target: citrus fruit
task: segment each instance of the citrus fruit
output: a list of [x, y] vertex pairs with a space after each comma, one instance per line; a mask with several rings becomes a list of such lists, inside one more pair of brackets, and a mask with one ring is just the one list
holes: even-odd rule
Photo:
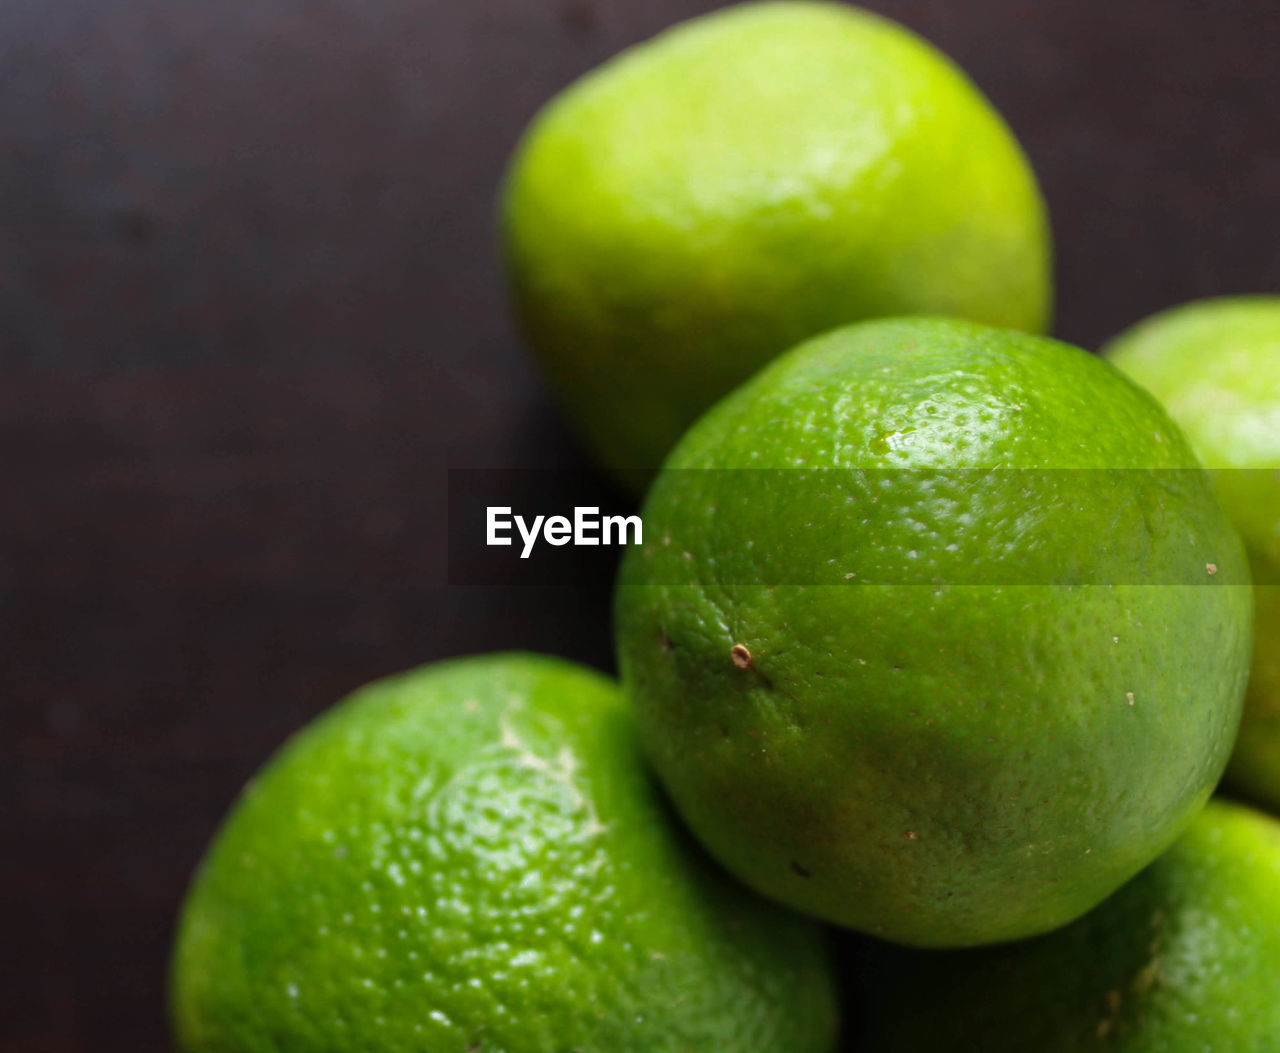
[[1280, 296], [1253, 296], [1199, 301], [1160, 313], [1119, 336], [1105, 351], [1113, 363], [1160, 399], [1214, 475], [1224, 507], [1244, 537], [1253, 568], [1256, 604], [1254, 657], [1239, 739], [1227, 773], [1232, 784], [1273, 809], [1280, 809]]
[[614, 683], [562, 660], [525, 655], [500, 655], [447, 662], [379, 682], [358, 692], [292, 740], [250, 785], [221, 830], [195, 880], [181, 917], [171, 999], [179, 1044], [190, 1053], [280, 1051], [470, 1051], [825, 1050], [832, 1040], [834, 1004], [820, 933], [812, 924], [758, 899], [727, 879], [671, 824], [641, 765], [629, 713]]
[[499, 209], [510, 288], [527, 337], [573, 421], [598, 460], [613, 469], [651, 471], [697, 415], [771, 358], [804, 338], [853, 320], [893, 314], [949, 314], [1033, 331], [1045, 327], [1051, 299], [1048, 225], [1034, 176], [1009, 130], [973, 84], [932, 46], [890, 21], [839, 3], [748, 3], [684, 23], [620, 55], [566, 89], [537, 115], [511, 162]]
[[1280, 822], [1248, 809], [1214, 801], [1197, 817], [1171, 850], [1089, 915], [1063, 930], [1035, 940], [995, 948], [902, 955], [897, 995], [886, 1000], [878, 1039], [863, 1046], [869, 1051], [979, 1053], [1073, 1053], [1096, 1050], [1136, 1053], [1236, 1053], [1275, 1050], [1280, 1038]]
[[955, 946], [1014, 939], [1059, 927], [1094, 906], [1171, 843], [1216, 784], [1234, 740], [1248, 662], [1251, 604], [1243, 549], [1178, 429], [1154, 400], [1103, 361], [1063, 343], [959, 321], [902, 318], [862, 323], [813, 339], [767, 367], [698, 421], [673, 452], [645, 502], [645, 545], [627, 550], [615, 599], [619, 664], [651, 762], [692, 830], [731, 871], [762, 893], [833, 922], [914, 945]]

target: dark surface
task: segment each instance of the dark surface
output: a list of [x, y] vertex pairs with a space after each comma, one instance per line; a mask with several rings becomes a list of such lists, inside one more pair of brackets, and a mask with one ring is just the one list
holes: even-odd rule
[[[608, 578], [568, 588], [446, 587], [445, 477], [448, 467], [583, 467], [518, 346], [505, 315], [491, 236], [492, 197], [509, 149], [536, 106], [579, 72], [674, 20], [716, 5], [679, 0], [8, 0], [0, 6], [0, 600], [0, 908], [0, 1050], [164, 1050], [163, 973], [176, 907], [204, 843], [241, 783], [289, 732], [359, 683], [418, 662], [464, 652], [526, 646], [608, 666]], [[1008, 117], [1041, 174], [1059, 240], [1059, 335], [1091, 346], [1147, 312], [1198, 295], [1280, 289], [1280, 19], [1271, 0], [1208, 3], [1147, 0], [904, 0], [872, 4], [928, 35], [961, 63]]]

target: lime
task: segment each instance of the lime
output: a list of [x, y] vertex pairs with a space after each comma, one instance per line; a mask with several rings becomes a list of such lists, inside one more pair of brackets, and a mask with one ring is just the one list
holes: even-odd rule
[[673, 452], [645, 502], [645, 545], [627, 552], [615, 603], [621, 670], [650, 759], [692, 830], [732, 872], [762, 893], [831, 921], [912, 945], [957, 946], [1012, 939], [1056, 928], [1089, 910], [1168, 846], [1209, 796], [1234, 742], [1248, 662], [1251, 603], [1243, 549], [1180, 432], [1155, 401], [1103, 361], [1066, 344], [959, 321], [907, 319], [864, 322], [814, 339], [767, 367], [698, 421]]
[[902, 955], [896, 995], [886, 1001], [879, 1038], [862, 1048], [889, 1053], [1027, 1053], [1072, 1053], [1097, 1049], [1121, 1053], [1235, 1053], [1276, 1050], [1280, 1039], [1280, 823], [1243, 807], [1211, 802], [1171, 850], [1092, 913], [1065, 929], [1039, 939], [997, 948]]
[[1251, 557], [1256, 587], [1254, 659], [1239, 740], [1227, 776], [1236, 787], [1274, 809], [1280, 809], [1280, 296], [1255, 296], [1198, 301], [1158, 314], [1118, 337], [1105, 351], [1116, 365], [1160, 399], [1214, 474], [1225, 509], [1243, 535]]
[[639, 760], [631, 718], [614, 683], [564, 661], [525, 654], [451, 661], [382, 681], [357, 693], [292, 740], [248, 787], [203, 862], [185, 905], [175, 955], [172, 1000], [179, 1045], [190, 1053], [462, 1051], [818, 1051], [830, 1048], [835, 1008], [820, 930], [756, 898], [721, 875], [671, 823]]
[[842, 3], [750, 3], [692, 20], [624, 53], [570, 86], [537, 116], [512, 161], [501, 200], [501, 227], [510, 285], [523, 327], [555, 390], [592, 452], [607, 467], [651, 472], [694, 418], [768, 360], [800, 340], [849, 321], [893, 314], [947, 314], [1034, 331], [1045, 327], [1051, 299], [1049, 233], [1035, 178], [1009, 130], [973, 84], [938, 51], [899, 25]]

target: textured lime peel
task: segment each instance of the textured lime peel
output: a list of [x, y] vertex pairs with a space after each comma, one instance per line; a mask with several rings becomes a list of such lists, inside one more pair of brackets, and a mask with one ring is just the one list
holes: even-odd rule
[[757, 898], [724, 877], [675, 826], [640, 763], [630, 715], [614, 683], [562, 660], [504, 654], [439, 664], [366, 687], [295, 738], [246, 790], [199, 871], [184, 910], [174, 963], [173, 1004], [178, 1043], [189, 1053], [524, 1051], [828, 1051], [836, 1029], [834, 995], [818, 927]]
[[[724, 866], [762, 893], [831, 921], [915, 945], [959, 947], [1050, 931], [1089, 910], [1168, 846], [1209, 796], [1233, 747], [1248, 664], [1251, 604], [1244, 550], [1179, 430], [1154, 400], [1098, 358], [1057, 342], [963, 322], [912, 319], [863, 323], [813, 340], [773, 363], [702, 418], [675, 448], [643, 511], [650, 543], [628, 552], [615, 601], [619, 660], [646, 749], [683, 817]], [[1024, 477], [1094, 481], [1059, 502], [1016, 485]]]

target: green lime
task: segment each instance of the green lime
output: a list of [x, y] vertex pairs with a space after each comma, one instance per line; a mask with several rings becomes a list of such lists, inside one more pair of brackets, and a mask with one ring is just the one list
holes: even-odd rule
[[625, 557], [615, 602], [621, 670], [651, 762], [692, 830], [734, 874], [771, 897], [828, 920], [908, 944], [956, 947], [1028, 936], [1066, 924], [1098, 903], [1170, 844], [1211, 793], [1234, 742], [1248, 663], [1251, 603], [1243, 549], [1179, 430], [1153, 399], [1097, 357], [1061, 343], [959, 321], [905, 318], [862, 323], [819, 337], [775, 361], [691, 428], [655, 482], [644, 509], [645, 543]]
[[1119, 1053], [1262, 1053], [1280, 1046], [1280, 822], [1244, 808], [1212, 801], [1171, 850], [1092, 913], [1063, 930], [1032, 941], [981, 950], [903, 954], [896, 964], [897, 992], [884, 1002], [878, 1038], [862, 1047], [873, 1053], [1081, 1053], [1097, 1049]]
[[1199, 301], [1160, 313], [1119, 336], [1105, 351], [1113, 363], [1160, 399], [1213, 473], [1224, 507], [1242, 534], [1250, 553], [1256, 586], [1254, 659], [1239, 740], [1227, 774], [1234, 785], [1267, 806], [1280, 810], [1280, 296], [1256, 296]]
[[565, 90], [537, 116], [511, 164], [501, 200], [501, 226], [510, 285], [525, 332], [563, 404], [594, 455], [610, 469], [652, 472], [686, 427], [706, 408], [780, 352], [809, 336], [850, 321], [894, 314], [947, 314], [1028, 330], [1042, 330], [1051, 308], [1050, 235], [1035, 178], [1009, 130], [973, 84], [936, 49], [893, 22], [841, 3], [748, 3], [684, 23], [617, 57]]
[[175, 957], [171, 999], [179, 1045], [189, 1053], [497, 1051], [821, 1051], [831, 1047], [835, 1009], [821, 933], [815, 926], [754, 897], [721, 875], [673, 825], [641, 765], [629, 712], [613, 682], [558, 659], [502, 654], [448, 662], [382, 681], [358, 692], [293, 739], [249, 786], [213, 844], [184, 905]]

